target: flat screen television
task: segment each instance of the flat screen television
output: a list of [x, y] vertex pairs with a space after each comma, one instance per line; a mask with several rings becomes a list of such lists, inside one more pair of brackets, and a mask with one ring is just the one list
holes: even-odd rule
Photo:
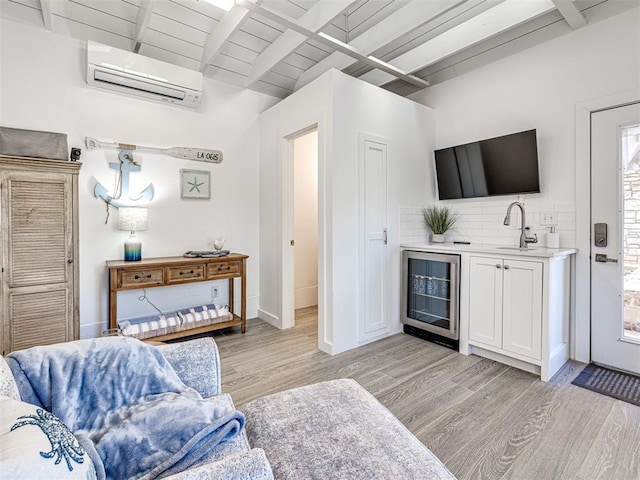
[[540, 193], [540, 188], [536, 130], [534, 129], [434, 151], [439, 199], [443, 200], [529, 193]]

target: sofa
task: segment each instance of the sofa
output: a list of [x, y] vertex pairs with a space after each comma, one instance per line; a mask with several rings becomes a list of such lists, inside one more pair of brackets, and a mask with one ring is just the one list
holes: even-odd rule
[[[173, 467], [120, 478], [165, 478], [189, 480], [228, 479], [395, 479], [423, 479], [446, 480], [455, 479], [442, 463], [382, 405], [353, 379], [339, 379], [301, 387], [259, 398], [244, 405], [233, 418], [244, 424], [209, 452], [180, 471]], [[66, 359], [58, 365], [49, 359], [41, 365], [23, 365], [29, 358], [30, 348], [0, 360], [0, 446], [0, 478], [102, 478], [105, 474], [104, 464], [134, 460], [109, 454], [106, 458], [96, 457], [77, 432], [75, 438], [64, 424], [58, 431], [49, 420], [53, 416], [44, 409], [24, 401], [33, 399], [18, 367], [33, 370], [47, 380], [56, 377], [69, 363]], [[162, 368], [176, 375], [188, 391], [194, 390], [219, 412], [235, 410], [231, 396], [222, 392], [219, 354], [214, 340], [209, 337], [151, 347], [128, 338], [159, 354]], [[100, 373], [87, 381], [95, 391], [102, 392]], [[167, 423], [179, 425], [186, 419], [165, 414]], [[117, 337], [111, 337], [109, 347], [121, 344]], [[39, 355], [55, 347], [36, 347]], [[75, 374], [84, 364], [82, 358], [73, 369]], [[134, 376], [143, 368], [128, 366]], [[105, 343], [104, 339], [77, 341]], [[70, 418], [74, 417], [82, 409], [76, 407]]]

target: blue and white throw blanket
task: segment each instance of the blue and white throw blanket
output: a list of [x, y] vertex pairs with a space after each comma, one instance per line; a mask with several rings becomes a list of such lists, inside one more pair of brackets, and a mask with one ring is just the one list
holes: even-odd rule
[[119, 337], [106, 337], [28, 349], [11, 353], [7, 359], [19, 387], [22, 400], [36, 405], [53, 413], [77, 436], [94, 461], [98, 461], [96, 470], [108, 479], [150, 479], [184, 470], [211, 454], [218, 444], [235, 436], [243, 428], [245, 419], [241, 412], [217, 407], [202, 398], [196, 391], [185, 386], [158, 349], [134, 339]]

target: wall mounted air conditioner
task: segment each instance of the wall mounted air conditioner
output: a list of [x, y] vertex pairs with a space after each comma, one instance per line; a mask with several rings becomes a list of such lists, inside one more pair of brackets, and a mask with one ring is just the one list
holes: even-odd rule
[[123, 50], [93, 42], [88, 40], [87, 47], [87, 84], [119, 92], [160, 102], [189, 107], [195, 107], [199, 104], [202, 94], [202, 73]]

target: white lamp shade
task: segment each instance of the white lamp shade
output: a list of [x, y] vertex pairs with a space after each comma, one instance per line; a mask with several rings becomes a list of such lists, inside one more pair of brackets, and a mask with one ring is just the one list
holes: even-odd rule
[[142, 231], [147, 230], [148, 216], [148, 208], [129, 207], [119, 208], [119, 224], [118, 228], [121, 230], [132, 231]]

